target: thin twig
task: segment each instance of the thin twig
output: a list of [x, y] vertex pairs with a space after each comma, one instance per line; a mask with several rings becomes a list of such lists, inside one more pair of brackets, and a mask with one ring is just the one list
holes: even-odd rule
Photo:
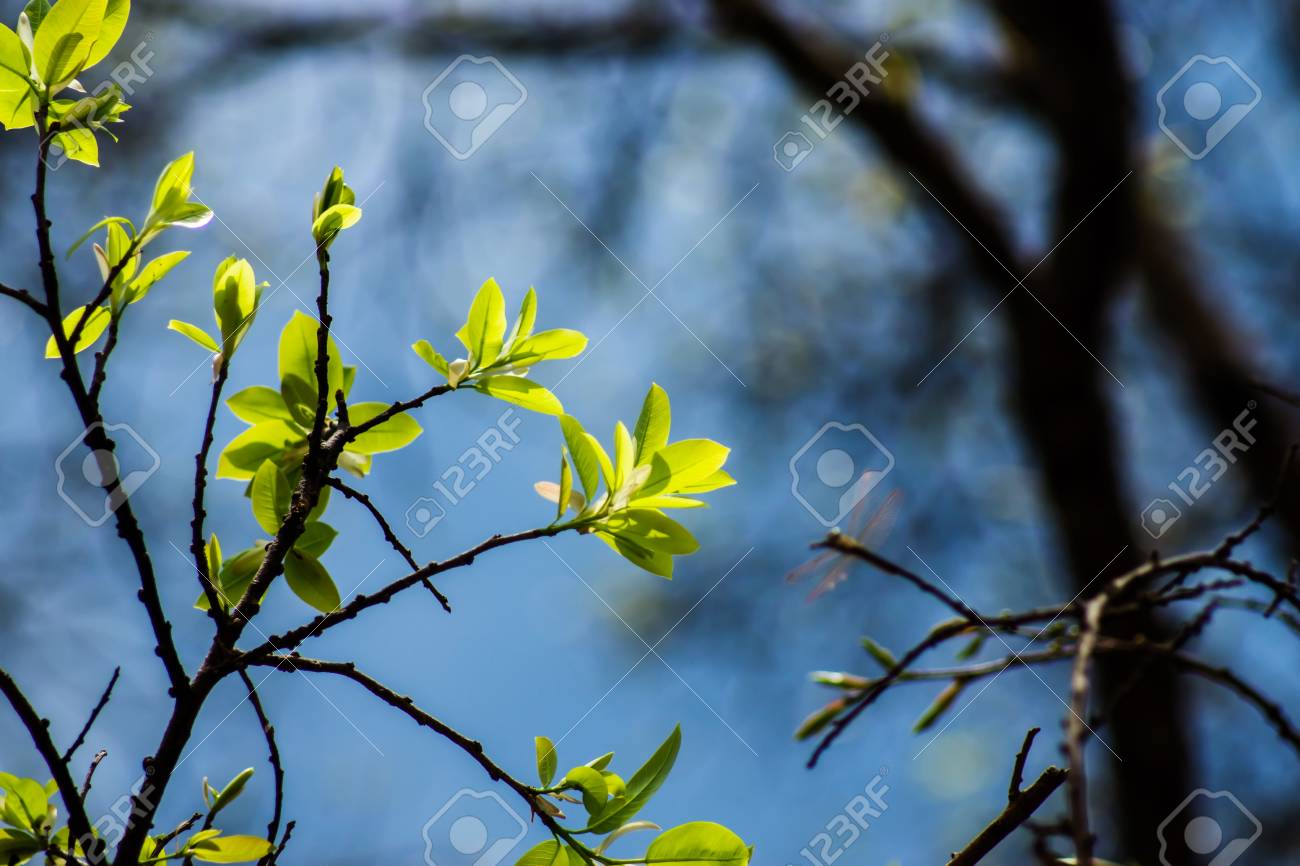
[[107, 685], [90, 714], [85, 724], [72, 744], [62, 756], [62, 760], [67, 763], [79, 747], [83, 745], [88, 734], [98, 717], [109, 701], [113, 690], [119, 678], [121, 669], [119, 665], [114, 671]]
[[1039, 727], [1033, 727], [1027, 732], [1020, 750], [1015, 759], [1008, 791], [1008, 802], [1014, 802], [1022, 793], [1021, 789], [1023, 778], [1023, 773], [1028, 756], [1035, 738], [1041, 730]]
[[238, 673], [247, 689], [250, 703], [256, 714], [268, 747], [268, 761], [272, 769], [274, 784], [273, 815], [267, 827], [267, 839], [274, 840], [278, 832], [282, 813], [284, 785], [284, 772], [274, 730], [258, 694], [256, 685], [248, 674], [246, 669], [240, 669]]
[[1015, 830], [1026, 822], [1061, 785], [1069, 775], [1069, 770], [1048, 766], [1033, 784], [1019, 793], [990, 824], [985, 827], [965, 848], [953, 854], [946, 866], [972, 866], [980, 861]]
[[[374, 504], [368, 495], [351, 487], [336, 477], [330, 477], [326, 482], [332, 487], [338, 490], [347, 498], [359, 502], [372, 516], [380, 528], [386, 540], [403, 558], [412, 570], [418, 570], [420, 566], [409, 549], [401, 542], [386, 519]], [[451, 613], [451, 607], [447, 598], [426, 578], [422, 583], [437, 599], [446, 612]]]

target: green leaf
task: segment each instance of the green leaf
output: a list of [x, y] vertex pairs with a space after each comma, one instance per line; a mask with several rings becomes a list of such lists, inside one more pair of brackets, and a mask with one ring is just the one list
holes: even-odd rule
[[[279, 373], [281, 384], [281, 392], [291, 409], [296, 405], [305, 411], [308, 419], [313, 418], [317, 399], [317, 379], [315, 367], [317, 357], [319, 321], [298, 309], [282, 331], [279, 344]], [[338, 350], [332, 338], [327, 338], [327, 383], [326, 406], [328, 412], [335, 407], [336, 393], [343, 386], [343, 364]], [[286, 382], [295, 378], [300, 381], [286, 386]], [[303, 398], [307, 393], [311, 396], [304, 406]]]
[[49, 10], [35, 36], [32, 53], [35, 66], [41, 78], [54, 92], [76, 77], [87, 64], [103, 24], [106, 8], [105, 0], [61, 0]]
[[0, 813], [6, 822], [23, 829], [35, 829], [45, 820], [49, 803], [49, 796], [44, 787], [36, 780], [19, 777], [6, 773], [0, 773], [0, 790], [5, 793]]
[[587, 501], [593, 502], [599, 489], [600, 477], [600, 462], [589, 438], [578, 421], [571, 416], [563, 415], [560, 420], [562, 432]]
[[586, 866], [586, 862], [577, 852], [555, 840], [549, 840], [542, 842], [530, 849], [516, 862], [515, 866]]
[[85, 64], [86, 68], [93, 67], [106, 57], [119, 40], [129, 18], [130, 0], [108, 0], [98, 34]]
[[671, 419], [670, 403], [666, 391], [656, 384], [652, 383], [643, 403], [635, 428], [634, 435], [636, 442], [635, 464], [640, 465], [649, 463], [651, 456], [668, 444]]
[[250, 767], [237, 774], [215, 797], [209, 811], [209, 817], [214, 816], [236, 799], [243, 791], [248, 781], [254, 774], [254, 769]]
[[[220, 601], [223, 607], [227, 607], [238, 602], [265, 558], [265, 549], [260, 545], [245, 550], [223, 561], [217, 583]], [[209, 610], [206, 593], [201, 593], [194, 606], [200, 610]]]
[[624, 558], [638, 567], [651, 573], [672, 580], [673, 572], [673, 561], [671, 555], [644, 547], [637, 539], [627, 536], [621, 536], [605, 531], [597, 531], [593, 533]]
[[720, 469], [699, 480], [685, 483], [678, 487], [675, 492], [691, 494], [703, 493], [734, 485], [738, 482], [724, 470]]
[[509, 349], [515, 346], [517, 342], [530, 336], [533, 332], [536, 314], [536, 292], [531, 286], [526, 293], [521, 304], [519, 312], [509, 335], [505, 342], [505, 349]]
[[99, 153], [98, 142], [92, 130], [87, 127], [78, 127], [59, 132], [54, 136], [53, 144], [62, 151], [63, 155], [68, 159], [99, 168]]
[[306, 555], [317, 559], [326, 552], [338, 534], [337, 530], [325, 523], [318, 521], [314, 521], [307, 524], [302, 535], [296, 543], [294, 549]]
[[[566, 454], [562, 453], [559, 488], [557, 498], [557, 521], [562, 519], [570, 504], [572, 493], [572, 474]], [[578, 510], [581, 511], [581, 505]]]
[[608, 519], [603, 523], [614, 535], [629, 539], [650, 550], [673, 555], [688, 555], [698, 550], [700, 544], [687, 529], [658, 511], [641, 508], [629, 508]]
[[645, 854], [647, 862], [677, 866], [745, 866], [749, 861], [749, 849], [741, 838], [724, 826], [711, 822], [691, 822], [668, 830], [659, 835], [649, 846]]
[[965, 686], [966, 681], [961, 679], [955, 679], [943, 689], [930, 706], [918, 719], [913, 728], [913, 733], [921, 733], [929, 728], [950, 708]]
[[642, 820], [629, 822], [618, 828], [608, 835], [600, 844], [596, 850], [597, 854], [603, 854], [616, 841], [620, 838], [633, 832], [644, 830], [658, 830], [662, 829], [659, 825], [649, 821]]
[[589, 820], [593, 820], [602, 812], [605, 807], [608, 795], [605, 779], [601, 772], [586, 766], [580, 766], [572, 769], [566, 774], [562, 783], [567, 786], [575, 786], [581, 790], [583, 795], [583, 804], [589, 816]]
[[39, 28], [45, 17], [49, 12], [51, 8], [51, 3], [47, 0], [30, 0], [24, 7], [23, 12], [28, 18], [29, 25], [33, 34], [38, 32]]
[[441, 354], [437, 352], [427, 340], [421, 340], [412, 345], [412, 348], [420, 358], [444, 376], [449, 376], [448, 362]]
[[145, 224], [155, 221], [180, 205], [187, 203], [193, 190], [191, 185], [194, 168], [194, 152], [190, 151], [167, 164], [156, 182], [149, 217]]
[[272, 851], [274, 847], [267, 840], [259, 837], [244, 835], [208, 837], [200, 841], [187, 843], [185, 852], [196, 859], [204, 862], [219, 863], [238, 863], [258, 860]]
[[182, 321], [173, 319], [169, 321], [168, 328], [185, 336], [203, 348], [213, 353], [218, 353], [220, 349], [215, 341], [201, 327]]
[[362, 218], [362, 209], [351, 204], [336, 204], [329, 207], [316, 218], [312, 227], [313, 236], [319, 246], [328, 247], [339, 233], [357, 223]]
[[892, 670], [897, 664], [897, 659], [889, 650], [868, 637], [862, 637], [861, 643], [866, 652], [886, 671]]
[[506, 329], [503, 294], [495, 279], [489, 278], [481, 287], [472, 303], [466, 323], [457, 333], [457, 337], [471, 354], [475, 369], [484, 368], [495, 362], [501, 351]]
[[215, 269], [213, 283], [213, 303], [215, 316], [221, 336], [221, 351], [227, 364], [251, 325], [259, 304], [263, 286], [257, 283], [252, 267], [246, 259], [237, 259], [232, 256], [222, 261]]
[[[105, 307], [97, 307], [92, 309], [73, 350], [74, 354], [79, 353], [94, 344], [107, 328], [111, 319], [110, 311]], [[75, 309], [64, 317], [62, 325], [65, 338], [70, 336], [89, 305]], [[61, 357], [55, 340], [53, 336], [47, 339], [44, 358], [50, 359]]]
[[286, 406], [279, 392], [266, 386], [251, 386], [240, 391], [225, 400], [226, 404], [236, 417], [251, 424], [255, 424], [271, 420], [294, 421], [293, 417]]
[[220, 455], [216, 477], [246, 480], [251, 480], [266, 459], [277, 458], [289, 449], [305, 445], [305, 437], [301, 432], [282, 421], [277, 420], [260, 423], [246, 430], [229, 443]]
[[[534, 484], [534, 489], [537, 494], [547, 501], [558, 505], [563, 502], [561, 485], [547, 481], [539, 481]], [[586, 503], [584, 497], [580, 492], [571, 489], [571, 476], [570, 478], [570, 488], [566, 507], [560, 509], [560, 515], [557, 520], [561, 519], [564, 511], [571, 509], [577, 512], [581, 513]]]
[[607, 833], [626, 823], [643, 807], [664, 782], [671, 771], [680, 748], [680, 726], [677, 726], [644, 765], [628, 780], [624, 796], [609, 803], [599, 820], [590, 822], [587, 829], [596, 833]]
[[221, 571], [223, 560], [219, 540], [214, 531], [210, 537], [205, 549], [205, 555], [208, 577], [216, 585]]
[[[44, 846], [39, 838], [34, 835], [18, 830], [12, 830], [0, 829], [0, 861], [10, 866], [19, 866], [27, 861], [37, 853], [43, 850]], [[61, 850], [65, 847], [59, 846]]]
[[535, 740], [535, 746], [537, 769], [540, 782], [543, 787], [548, 787], [555, 775], [557, 764], [557, 756], [553, 742], [548, 737], [538, 736]]
[[[103, 219], [92, 226], [70, 246], [66, 253], [66, 257], [70, 258], [73, 253], [87, 240], [95, 233], [101, 229], [111, 225], [126, 225], [132, 234], [134, 234], [134, 227], [130, 220], [124, 217], [111, 216]], [[4, 25], [0, 25], [1, 31]]]
[[666, 446], [654, 453], [650, 460], [651, 471], [640, 491], [641, 495], [646, 496], [658, 493], [694, 492], [687, 487], [711, 476], [720, 469], [728, 457], [730, 450], [715, 441], [704, 439], [690, 439], [680, 441]]
[[[402, 448], [414, 441], [422, 432], [421, 426], [407, 413], [399, 413], [376, 427], [360, 435], [346, 446], [346, 450], [361, 454], [373, 454], [394, 451]], [[354, 404], [348, 407], [349, 420], [354, 425], [365, 423], [389, 409], [391, 404], [376, 402]]]
[[28, 80], [28, 65], [25, 48], [19, 36], [5, 25], [0, 24], [0, 123], [9, 131], [33, 126], [34, 120], [34, 92]]
[[322, 613], [329, 613], [338, 609], [341, 600], [338, 590], [328, 572], [316, 559], [295, 551], [285, 558], [284, 567], [286, 581], [294, 593], [305, 602]]
[[635, 458], [635, 445], [631, 435], [623, 423], [620, 421], [615, 424], [613, 468], [614, 467], [612, 488], [616, 491], [621, 490], [630, 478]]
[[501, 361], [515, 368], [527, 367], [544, 360], [556, 360], [574, 357], [586, 348], [588, 340], [585, 335], [575, 330], [565, 329], [555, 329], [541, 332], [529, 337], [517, 340], [511, 348], [508, 356]]
[[561, 402], [548, 390], [542, 386], [525, 378], [514, 376], [505, 375], [487, 377], [472, 383], [475, 389], [490, 396], [543, 414], [560, 415], [564, 412]]
[[175, 251], [158, 257], [149, 262], [140, 272], [138, 276], [130, 283], [127, 303], [134, 303], [145, 297], [151, 287], [158, 282], [172, 269], [190, 255], [190, 251]]
[[269, 535], [273, 537], [277, 534], [289, 510], [291, 491], [288, 479], [274, 459], [267, 459], [258, 468], [252, 480], [250, 495], [253, 513], [260, 527]]

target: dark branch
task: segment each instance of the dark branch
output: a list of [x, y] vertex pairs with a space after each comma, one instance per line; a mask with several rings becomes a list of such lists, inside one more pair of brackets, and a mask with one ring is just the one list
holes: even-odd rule
[[116, 667], [106, 687], [97, 703], [92, 710], [85, 724], [72, 744], [62, 756], [62, 760], [67, 763], [79, 747], [83, 745], [88, 734], [98, 717], [109, 701], [113, 690], [119, 678], [121, 667]]

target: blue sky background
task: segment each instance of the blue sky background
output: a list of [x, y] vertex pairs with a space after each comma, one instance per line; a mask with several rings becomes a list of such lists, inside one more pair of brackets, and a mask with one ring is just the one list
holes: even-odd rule
[[[884, 553], [914, 567], [920, 556], [974, 607], [993, 610], [1062, 600], [1067, 585], [1031, 463], [1009, 414], [1002, 324], [995, 312], [920, 385], [916, 384], [988, 310], [960, 255], [956, 227], [931, 218], [922, 191], [846, 123], [788, 174], [772, 159], [772, 146], [810, 104], [761, 51], [719, 40], [684, 11], [681, 34], [650, 51], [497, 54], [527, 89], [527, 102], [467, 161], [454, 160], [424, 127], [421, 93], [459, 53], [490, 53], [469, 31], [429, 54], [394, 50], [416, 4], [370, 4], [375, 29], [338, 43], [240, 50], [240, 31], [261, 19], [317, 21], [329, 5], [216, 3], [189, 18], [141, 2], [120, 48], [147, 43], [156, 73], [139, 88], [118, 145], [102, 144], [102, 170], [69, 164], [52, 175], [51, 205], [60, 250], [103, 214], [144, 215], [155, 175], [169, 158], [197, 151], [196, 192], [219, 220], [162, 242], [195, 253], [129, 317], [106, 392], [109, 421], [129, 424], [161, 457], [161, 467], [135, 497], [184, 659], [193, 668], [209, 640], [186, 550], [193, 460], [209, 390], [205, 358], [164, 324], [173, 318], [209, 323], [211, 268], [228, 253], [247, 257], [273, 288], [236, 362], [228, 391], [274, 381], [277, 332], [316, 292], [308, 218], [311, 196], [334, 163], [344, 167], [366, 217], [334, 245], [332, 306], [346, 362], [360, 365], [352, 400], [404, 399], [430, 386], [430, 370], [406, 347], [423, 337], [447, 353], [478, 284], [495, 275], [513, 308], [530, 284], [539, 290], [539, 327], [576, 327], [593, 338], [587, 356], [538, 370], [574, 415], [607, 440], [615, 420], [633, 421], [651, 380], [674, 400], [674, 438], [705, 435], [730, 445], [737, 485], [683, 518], [704, 545], [668, 582], [637, 571], [592, 538], [567, 537], [496, 551], [438, 581], [456, 611], [449, 616], [418, 588], [302, 647], [311, 656], [349, 659], [474, 738], [517, 776], [531, 776], [534, 734], [558, 739], [562, 767], [616, 750], [615, 768], [630, 773], [679, 721], [685, 737], [676, 772], [644, 816], [660, 823], [717, 819], [757, 846], [757, 862], [801, 864], [800, 850], [884, 767], [889, 809], [852, 847], [852, 864], [920, 864], [944, 859], [1001, 807], [1011, 759], [1030, 724], [1045, 729], [1030, 770], [1054, 760], [1065, 671], [1011, 672], [978, 697], [942, 735], [909, 733], [936, 689], [902, 688], [869, 711], [812, 772], [791, 731], [830, 695], [806, 680], [810, 669], [868, 670], [860, 635], [902, 649], [945, 615], [907, 587], [862, 570], [818, 602], [782, 581], [824, 529], [790, 493], [789, 459], [828, 421], [865, 424], [897, 459], [875, 498], [898, 489], [903, 501]], [[1121, 4], [1150, 197], [1188, 233], [1215, 295], [1266, 370], [1293, 382], [1296, 253], [1285, 242], [1300, 216], [1295, 162], [1297, 69], [1285, 36], [1295, 25], [1274, 4]], [[89, 529], [57, 498], [53, 462], [80, 430], [31, 317], [12, 304], [0, 310], [0, 358], [12, 387], [0, 422], [1, 552], [0, 659], [69, 741], [116, 664], [123, 677], [84, 754], [107, 748], [91, 799], [105, 810], [134, 780], [164, 721], [168, 702], [125, 548], [109, 528]], [[493, 789], [470, 759], [342, 680], [275, 673], [261, 687], [289, 773], [286, 816], [299, 822], [287, 862], [422, 862], [421, 827], [461, 788]], [[1119, 302], [1107, 366], [1115, 373], [1134, 518], [1218, 432], [1200, 422], [1136, 292]], [[1022, 250], [1045, 249], [1053, 153], [1024, 117], [989, 110], [914, 63], [903, 70], [917, 103], [1014, 217]], [[560, 436], [555, 419], [520, 412], [519, 444], [424, 538], [402, 531], [421, 561], [449, 556], [493, 533], [541, 526], [551, 518], [531, 483], [554, 475]], [[163, 810], [165, 824], [193, 811], [204, 775], [220, 781], [251, 765], [258, 774], [225, 823], [244, 833], [264, 828], [271, 791], [263, 741], [236, 682], [213, 694]], [[1263, 818], [1284, 814], [1294, 780], [1266, 726], [1248, 710], [1195, 684], [1200, 781], [1233, 790]], [[1155, 94], [1190, 56], [1229, 54], [1262, 88], [1263, 100], [1206, 160], [1187, 161], [1158, 130]], [[363, 487], [396, 522], [506, 407], [475, 394], [452, 394], [418, 415], [426, 433], [405, 452], [380, 456]], [[885, 31], [971, 58], [996, 56], [1001, 42], [978, 3], [830, 4], [800, 10], [865, 50]], [[33, 138], [16, 132], [0, 138], [4, 281], [36, 285], [28, 201]], [[343, 535], [324, 559], [342, 589], [372, 590], [405, 571], [360, 507], [336, 497], [327, 518]], [[1242, 665], [1292, 708], [1300, 697], [1280, 628], [1225, 616], [1202, 649]], [[1207, 546], [1252, 509], [1232, 472], [1161, 541], [1166, 552]], [[210, 525], [230, 552], [259, 535], [235, 481], [210, 484]], [[558, 1], [542, 4], [457, 3], [463, 16], [608, 16], [610, 8]], [[44, 778], [19, 726], [0, 717], [4, 769]], [[269, 635], [307, 619], [311, 612], [278, 586], [257, 624]], [[90, 298], [98, 272], [84, 250], [62, 265], [67, 298]], [[244, 427], [223, 409], [216, 437], [223, 444]], [[1021, 863], [1023, 839], [988, 862]], [[1276, 566], [1267, 538], [1250, 555]]]

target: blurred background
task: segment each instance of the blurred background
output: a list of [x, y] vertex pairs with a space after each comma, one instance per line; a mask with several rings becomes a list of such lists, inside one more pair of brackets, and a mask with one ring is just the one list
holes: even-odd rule
[[[988, 612], [1060, 602], [1148, 555], [1212, 547], [1270, 494], [1294, 431], [1295, 411], [1268, 391], [1295, 387], [1300, 354], [1294, 335], [1300, 171], [1290, 157], [1300, 124], [1293, 3], [1087, 3], [1068, 9], [1024, 2], [388, 2], [141, 2], [112, 59], [138, 72], [120, 144], [101, 140], [101, 170], [69, 163], [51, 174], [51, 208], [60, 250], [105, 214], [143, 217], [158, 170], [180, 153], [197, 151], [196, 193], [218, 219], [163, 243], [195, 252], [127, 321], [106, 392], [109, 421], [129, 425], [161, 461], [135, 497], [186, 663], [195, 665], [210, 639], [187, 554], [193, 459], [209, 394], [207, 358], [164, 325], [173, 318], [209, 324], [211, 270], [224, 255], [246, 256], [271, 287], [226, 391], [274, 382], [277, 333], [294, 311], [314, 305], [310, 199], [334, 164], [343, 166], [366, 216], [332, 248], [335, 337], [359, 372], [351, 399], [394, 401], [427, 389], [432, 372], [406, 347], [423, 337], [447, 354], [476, 288], [495, 275], [513, 308], [530, 285], [539, 290], [539, 327], [578, 327], [593, 341], [582, 359], [543, 366], [536, 376], [605, 441], [615, 420], [633, 421], [651, 380], [672, 395], [675, 437], [708, 436], [730, 445], [738, 484], [684, 519], [704, 546], [667, 582], [636, 570], [593, 539], [572, 537], [496, 551], [439, 580], [453, 615], [419, 589], [302, 647], [311, 656], [348, 659], [467, 734], [519, 777], [531, 776], [534, 734], [557, 740], [562, 768], [616, 750], [614, 769], [630, 773], [680, 721], [685, 738], [677, 770], [644, 817], [662, 824], [716, 819], [757, 846], [756, 863], [821, 864], [813, 838], [881, 773], [889, 807], [850, 848], [853, 864], [942, 863], [1003, 806], [1012, 758], [1029, 726], [1044, 728], [1029, 771], [1057, 761], [1067, 670], [1012, 670], [922, 735], [909, 731], [938, 688], [907, 686], [874, 705], [811, 771], [794, 728], [835, 694], [807, 679], [816, 668], [871, 673], [862, 635], [902, 652], [948, 614], [907, 585], [858, 567], [838, 589], [815, 600], [783, 578], [841, 515], [840, 453], [855, 471], [889, 469], [865, 498], [870, 513], [897, 491], [881, 551], [911, 569], [931, 568], [971, 605]], [[123, 677], [88, 746], [109, 750], [90, 799], [104, 813], [135, 780], [169, 706], [126, 550], [109, 527], [90, 528], [57, 496], [55, 464], [80, 431], [33, 318], [12, 303], [0, 309], [0, 354], [12, 388], [0, 425], [2, 662], [69, 742], [117, 664]], [[287, 817], [299, 822], [285, 862], [422, 862], [428, 835], [438, 866], [471, 862], [450, 847], [444, 820], [421, 830], [462, 789], [493, 790], [475, 763], [342, 680], [254, 670], [285, 756]], [[1263, 822], [1264, 834], [1239, 863], [1281, 863], [1297, 845], [1294, 761], [1255, 712], [1203, 684], [1152, 677], [1090, 746], [1101, 857], [1152, 857], [1157, 822], [1195, 787], [1232, 791]], [[561, 434], [553, 418], [516, 412], [518, 442], [467, 495], [447, 498], [448, 470], [502, 416], [503, 404], [468, 393], [438, 400], [419, 416], [425, 435], [360, 481], [422, 561], [447, 557], [494, 533], [544, 525], [552, 512], [530, 487], [554, 475]], [[258, 773], [226, 823], [258, 833], [272, 802], [264, 740], [236, 681], [212, 697], [161, 814], [167, 827], [194, 811], [204, 776], [221, 783], [248, 765]], [[1197, 646], [1297, 709], [1296, 653], [1283, 626], [1225, 612]], [[33, 138], [28, 132], [0, 138], [4, 281], [37, 286], [30, 206]], [[343, 535], [324, 559], [343, 591], [370, 591], [405, 572], [361, 508], [336, 496], [327, 518]], [[1245, 411], [1256, 443], [1213, 484], [1188, 486], [1186, 467]], [[236, 481], [209, 485], [210, 526], [232, 552], [260, 536]], [[1300, 544], [1300, 504], [1293, 495], [1247, 555], [1279, 573]], [[0, 713], [4, 770], [45, 778], [18, 724]], [[310, 610], [278, 586], [258, 623], [268, 635], [309, 618]], [[62, 264], [67, 299], [90, 299], [99, 281], [88, 249]], [[862, 99], [826, 93], [870, 54], [886, 72]], [[986, 862], [1025, 863], [1029, 837], [1019, 835]], [[218, 445], [244, 428], [223, 409]]]

